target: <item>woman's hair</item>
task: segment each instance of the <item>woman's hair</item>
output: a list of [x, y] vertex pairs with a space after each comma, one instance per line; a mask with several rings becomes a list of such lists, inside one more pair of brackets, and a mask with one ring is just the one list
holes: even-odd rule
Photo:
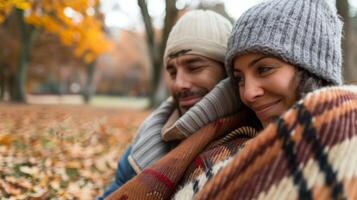
[[335, 85], [335, 84], [324, 79], [322, 79], [304, 69], [297, 67], [298, 69], [297, 74], [299, 82], [298, 83], [297, 90], [296, 88], [297, 100], [298, 100], [302, 99], [307, 93], [311, 92], [323, 87], [327, 86], [331, 86]]

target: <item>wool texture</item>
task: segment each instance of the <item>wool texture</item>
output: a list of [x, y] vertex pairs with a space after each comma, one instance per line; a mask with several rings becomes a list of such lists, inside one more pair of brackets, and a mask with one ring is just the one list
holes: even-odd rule
[[[325, 88], [309, 94], [302, 100], [298, 102], [274, 123], [271, 124], [252, 139], [248, 140], [238, 154], [232, 156], [231, 160], [211, 179], [195, 197], [195, 199], [356, 199], [357, 193], [357, 86], [344, 86]], [[205, 126], [190, 137], [181, 142], [176, 148], [132, 179], [108, 197], [109, 200], [118, 199], [167, 199], [172, 198], [182, 177], [187, 176], [187, 169], [204, 150], [215, 146], [208, 145], [217, 138], [221, 137], [231, 132], [233, 126], [241, 126], [245, 117], [237, 115], [216, 121]], [[218, 146], [223, 144], [218, 142]]]
[[296, 104], [276, 122], [271, 124], [261, 132], [253, 139], [247, 142], [245, 148], [237, 155], [215, 176], [211, 179], [197, 195], [194, 199], [257, 199], [261, 200], [276, 199], [352, 199], [357, 199], [357, 86], [328, 87], [312, 93]]
[[224, 61], [228, 38], [232, 28], [232, 24], [230, 21], [214, 11], [206, 10], [194, 10], [188, 12], [180, 18], [170, 32], [166, 45], [163, 59], [163, 63], [166, 65], [169, 59], [180, 53], [200, 55], [214, 60], [223, 63]]
[[[232, 84], [230, 79], [226, 78], [218, 83], [202, 100], [197, 103], [174, 123], [170, 131], [179, 133], [186, 137], [188, 137], [197, 131], [205, 125], [218, 119], [235, 113], [241, 108], [241, 103], [237, 92], [235, 92], [235, 88]], [[153, 113], [145, 120], [139, 129], [133, 143], [132, 150], [129, 159], [131, 165], [138, 174], [146, 167], [152, 164], [171, 150], [175, 143], [171, 141], [164, 141], [161, 134], [162, 129], [169, 117], [175, 109], [175, 105], [172, 99], [168, 99]]]
[[228, 157], [227, 159], [219, 162], [215, 164], [205, 173], [200, 173], [195, 179], [190, 182], [187, 183], [183, 186], [177, 191], [172, 199], [175, 200], [189, 200], [193, 199], [196, 193], [201, 190], [203, 186], [207, 183], [208, 180], [210, 180], [210, 177], [214, 176], [220, 170], [229, 163], [232, 159], [232, 157]]
[[213, 142], [205, 148], [203, 152], [199, 154], [186, 170], [185, 175], [180, 181], [182, 183], [175, 195], [173, 199], [182, 200], [188, 199], [192, 199], [195, 194], [205, 185], [207, 181], [219, 171], [223, 166], [227, 164], [231, 157], [239, 152], [239, 150], [243, 148], [245, 143], [250, 139], [256, 136], [257, 132], [257, 129], [250, 126], [245, 126], [237, 129], [226, 135], [222, 138], [218, 140]]
[[232, 63], [235, 57], [247, 53], [260, 53], [277, 57], [293, 65], [304, 69], [320, 78], [336, 85], [341, 85], [343, 81], [341, 73], [342, 59], [341, 51], [342, 23], [336, 12], [327, 4], [325, 0], [270, 0], [254, 6], [241, 15], [235, 24], [230, 38], [229, 39], [226, 57], [226, 66], [228, 74], [232, 75]]
[[[207, 145], [219, 138], [234, 130], [236, 126], [250, 124], [250, 123], [247, 119], [247, 113], [243, 109], [240, 113], [232, 116], [220, 119], [208, 124], [199, 130], [194, 134], [180, 143], [177, 147], [173, 149], [167, 154], [152, 165], [144, 169], [143, 172], [136, 176], [108, 197], [108, 199], [167, 199], [171, 197], [177, 189], [180, 181], [184, 176], [187, 169], [199, 154], [203, 152]], [[224, 157], [225, 152], [221, 151], [221, 154], [217, 153], [217, 156]], [[226, 149], [228, 152], [228, 148], [221, 148]]]

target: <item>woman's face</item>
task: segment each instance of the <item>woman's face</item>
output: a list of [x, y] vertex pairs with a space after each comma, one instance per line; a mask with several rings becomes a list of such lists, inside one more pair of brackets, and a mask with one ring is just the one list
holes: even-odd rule
[[254, 111], [264, 127], [266, 127], [269, 123], [277, 118], [293, 105], [297, 98], [296, 96], [297, 80], [297, 71], [295, 67], [283, 61], [272, 56], [254, 53], [248, 53], [234, 58], [233, 65], [233, 73], [237, 84], [239, 84], [239, 90], [241, 99], [243, 103]]

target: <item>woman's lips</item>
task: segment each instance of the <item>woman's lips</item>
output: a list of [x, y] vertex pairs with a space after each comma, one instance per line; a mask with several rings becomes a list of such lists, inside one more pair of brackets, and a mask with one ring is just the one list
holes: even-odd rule
[[264, 114], [274, 106], [280, 102], [281, 101], [279, 98], [279, 100], [272, 102], [262, 105], [254, 107], [252, 107], [253, 111], [259, 116], [264, 116]]

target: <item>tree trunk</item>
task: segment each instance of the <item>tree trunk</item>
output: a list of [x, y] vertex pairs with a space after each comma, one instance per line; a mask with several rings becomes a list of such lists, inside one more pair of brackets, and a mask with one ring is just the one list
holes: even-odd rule
[[336, 0], [336, 7], [339, 15], [343, 18], [344, 24], [343, 33], [344, 37], [342, 39], [342, 48], [343, 54], [342, 52], [343, 58], [343, 75], [345, 82], [349, 82], [353, 80], [357, 80], [357, 71], [353, 66], [355, 65], [350, 62], [351, 49], [349, 45], [351, 44], [351, 22], [349, 12], [349, 7], [348, 0]]
[[95, 92], [95, 87], [93, 83], [93, 79], [94, 75], [96, 62], [94, 61], [86, 65], [87, 73], [87, 78], [84, 87], [82, 95], [83, 99], [86, 105], [87, 104], [90, 102], [90, 101], [92, 97]]
[[176, 0], [166, 0], [166, 15], [164, 21], [164, 26], [162, 32], [162, 36], [159, 42], [155, 40], [155, 32], [152, 23], [151, 17], [148, 11], [146, 0], [138, 0], [138, 4], [140, 8], [146, 31], [146, 37], [151, 66], [151, 76], [150, 99], [150, 107], [157, 106], [163, 99], [162, 91], [158, 91], [163, 89], [166, 87], [159, 87], [159, 84], [162, 83], [162, 78], [161, 74], [162, 68], [162, 61], [167, 39], [169, 33], [176, 20], [177, 14], [178, 12], [176, 8]]
[[0, 65], [0, 101], [3, 101], [4, 100], [5, 90], [5, 69], [3, 65], [1, 63]]
[[25, 90], [25, 86], [27, 71], [27, 67], [30, 51], [35, 34], [35, 28], [31, 25], [29, 25], [25, 24], [23, 14], [23, 10], [17, 9], [16, 8], [15, 13], [18, 18], [19, 25], [21, 34], [21, 41], [22, 45], [18, 59], [17, 67], [15, 76], [13, 82], [12, 87], [10, 90], [10, 97], [11, 101], [18, 102], [24, 102], [26, 101]]

